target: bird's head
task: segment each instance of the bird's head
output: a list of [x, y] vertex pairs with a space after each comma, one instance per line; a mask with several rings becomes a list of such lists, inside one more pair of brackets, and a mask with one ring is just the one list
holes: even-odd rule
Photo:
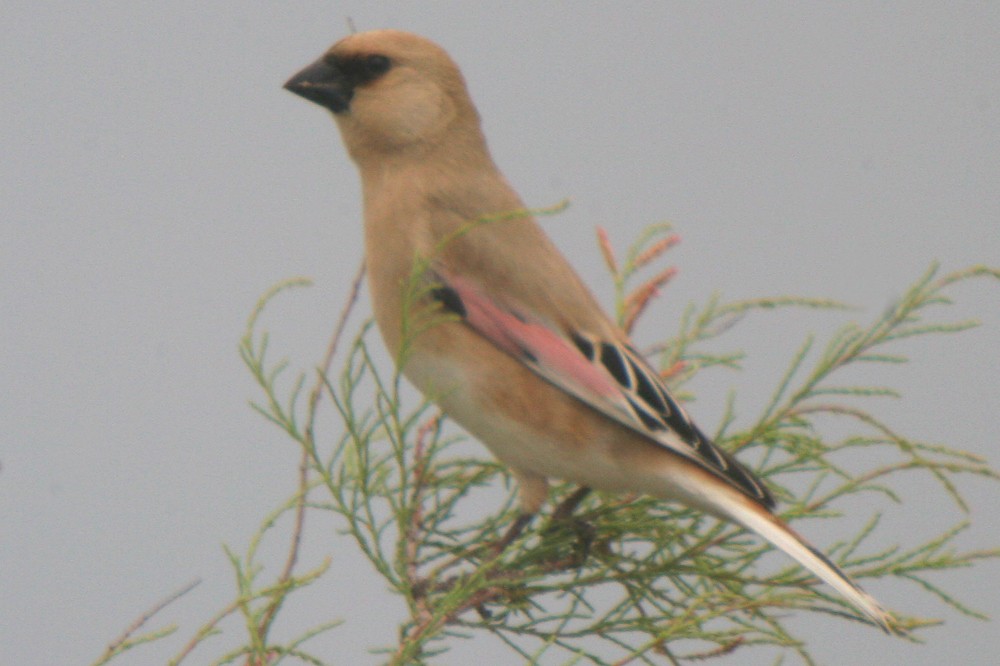
[[391, 154], [421, 153], [444, 142], [447, 133], [479, 134], [478, 115], [468, 95], [464, 80], [457, 66], [443, 49], [429, 40], [413, 34], [394, 30], [378, 30], [350, 35], [334, 44], [321, 58], [292, 77], [283, 87], [328, 109], [334, 114], [349, 152], [355, 160], [361, 162], [372, 156], [383, 158]]

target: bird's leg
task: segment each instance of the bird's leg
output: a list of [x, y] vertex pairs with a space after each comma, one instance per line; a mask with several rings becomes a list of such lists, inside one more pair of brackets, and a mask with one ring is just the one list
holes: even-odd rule
[[522, 533], [524, 529], [532, 520], [535, 514], [531, 513], [520, 513], [501, 539], [490, 546], [495, 555], [499, 555]]
[[525, 527], [529, 524], [545, 502], [548, 492], [548, 486], [546, 478], [537, 474], [512, 467], [511, 472], [518, 482], [518, 493], [521, 512], [501, 539], [490, 546], [495, 556], [501, 554], [523, 531]]
[[591, 492], [591, 488], [585, 486], [581, 486], [558, 505], [552, 515], [552, 522], [563, 521], [569, 519], [576, 508]]
[[591, 487], [581, 486], [558, 505], [554, 511], [547, 531], [551, 531], [561, 524], [567, 524], [577, 536], [577, 545], [578, 561], [580, 565], [586, 560], [595, 537], [595, 530], [592, 525], [581, 519], [573, 519], [572, 514], [576, 507], [591, 493]]

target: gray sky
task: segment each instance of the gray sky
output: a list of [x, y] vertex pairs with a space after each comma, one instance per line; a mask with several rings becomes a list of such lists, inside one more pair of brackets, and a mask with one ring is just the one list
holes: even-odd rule
[[[317, 286], [283, 298], [267, 320], [274, 348], [304, 369], [318, 361], [361, 251], [359, 185], [332, 122], [323, 112], [280, 89], [286, 78], [347, 32], [345, 16], [360, 28], [395, 27], [424, 34], [445, 46], [464, 69], [496, 159], [530, 205], [544, 206], [569, 197], [573, 207], [545, 226], [606, 303], [609, 293], [592, 237], [595, 224], [605, 225], [621, 246], [647, 224], [669, 219], [684, 239], [671, 258], [681, 271], [648, 322], [674, 332], [681, 308], [717, 292], [734, 299], [793, 293], [836, 298], [865, 307], [851, 316], [868, 322], [936, 259], [948, 270], [1000, 262], [1000, 3], [753, 3], [735, 12], [732, 4], [664, 2], [545, 6], [516, 1], [478, 12], [467, 3], [14, 3], [0, 9], [2, 68], [0, 179], [0, 524], [0, 650], [6, 664], [87, 664], [144, 610], [196, 576], [205, 583], [159, 618], [181, 625], [177, 636], [116, 663], [159, 664], [234, 594], [222, 543], [242, 553], [263, 515], [293, 491], [298, 453], [246, 405], [258, 394], [235, 349], [256, 297], [281, 278], [309, 275]], [[953, 290], [959, 304], [941, 317], [981, 317], [984, 327], [955, 338], [932, 338], [904, 346], [917, 360], [870, 378], [902, 389], [905, 398], [877, 409], [905, 434], [978, 452], [996, 464], [1000, 323], [997, 285], [981, 282]], [[917, 647], [827, 617], [795, 620], [822, 663], [985, 663], [1000, 650], [996, 626], [959, 616], [911, 585], [883, 580], [866, 586], [892, 608], [947, 619]], [[403, 608], [328, 521], [315, 520], [308, 552], [314, 562], [331, 553], [334, 573], [288, 608], [288, 625], [348, 617], [317, 649], [334, 663], [377, 663], [365, 650], [392, 642]], [[695, 381], [694, 415], [710, 430], [718, 423], [728, 392], [737, 391], [738, 426], [753, 419], [805, 334], [830, 335], [844, 315], [787, 313], [753, 316], [719, 345], [748, 352], [745, 373], [714, 371]], [[928, 479], [914, 477], [901, 506], [885, 506], [886, 538], [913, 544], [962, 518]], [[966, 479], [974, 524], [958, 541], [965, 549], [995, 547], [1000, 533], [996, 484]], [[992, 563], [938, 579], [960, 599], [989, 614], [1000, 614], [1000, 566]], [[509, 662], [509, 653], [488, 641], [462, 645], [441, 664]], [[802, 527], [821, 546], [838, 541], [823, 522]], [[223, 639], [211, 643], [191, 664], [222, 652]], [[282, 543], [276, 541], [269, 563], [280, 567]]]

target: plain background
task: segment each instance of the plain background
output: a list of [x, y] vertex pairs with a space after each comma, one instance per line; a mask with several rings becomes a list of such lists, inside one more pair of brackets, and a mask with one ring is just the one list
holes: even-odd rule
[[[349, 30], [394, 27], [429, 35], [450, 51], [466, 74], [497, 161], [531, 206], [572, 199], [570, 211], [544, 224], [606, 304], [610, 295], [592, 235], [600, 223], [621, 246], [647, 224], [669, 219], [684, 239], [670, 257], [680, 271], [640, 338], [672, 334], [683, 306], [719, 292], [729, 299], [794, 294], [837, 298], [864, 308], [846, 315], [785, 312], [750, 317], [716, 348], [748, 352], [745, 372], [712, 371], [694, 381], [693, 413], [714, 429], [730, 391], [737, 392], [738, 426], [753, 419], [807, 332], [825, 339], [845, 320], [870, 321], [936, 259], [948, 271], [1000, 259], [1000, 3], [936, 3], [526, 3], [219, 2], [39, 3], [10, 0], [1, 9], [0, 201], [0, 662], [45, 665], [88, 664], [141, 613], [195, 576], [204, 584], [153, 621], [179, 623], [178, 635], [114, 663], [160, 664], [235, 593], [222, 543], [242, 553], [262, 517], [293, 491], [298, 452], [246, 405], [257, 393], [235, 350], [246, 318], [260, 293], [283, 277], [309, 275], [317, 286], [285, 297], [266, 320], [275, 352], [306, 370], [319, 360], [361, 251], [358, 180], [327, 114], [280, 89], [285, 80]], [[1000, 403], [1000, 288], [982, 281], [952, 290], [958, 304], [939, 318], [980, 317], [985, 326], [963, 335], [908, 343], [915, 362], [861, 378], [901, 388], [905, 398], [870, 406], [910, 437], [962, 447], [998, 463], [996, 417]], [[893, 608], [945, 619], [918, 647], [830, 617], [796, 618], [794, 624], [825, 664], [994, 664], [1000, 645], [996, 625], [962, 617], [911, 584], [876, 580], [867, 587]], [[319, 588], [294, 599], [279, 635], [335, 617], [349, 621], [312, 647], [332, 664], [378, 663], [366, 649], [393, 643], [403, 608], [330, 523], [315, 522], [306, 566], [330, 553], [334, 570]], [[900, 506], [880, 505], [887, 542], [917, 543], [963, 518], [931, 480], [914, 476]], [[973, 522], [958, 544], [972, 550], [1000, 545], [996, 483], [964, 478]], [[1000, 613], [1000, 566], [990, 563], [934, 579], [971, 606], [993, 615]], [[488, 640], [462, 643], [437, 663], [512, 663], [512, 654]], [[837, 542], [836, 522], [803, 525], [820, 547]], [[230, 644], [222, 637], [189, 660], [203, 664]], [[283, 561], [280, 539], [265, 551], [272, 573]], [[738, 663], [772, 663], [769, 654], [744, 652]]]

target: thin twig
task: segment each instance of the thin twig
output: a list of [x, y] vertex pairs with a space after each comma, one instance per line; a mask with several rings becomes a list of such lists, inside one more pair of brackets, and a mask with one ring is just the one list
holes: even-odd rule
[[121, 636], [109, 645], [97, 663], [102, 663], [110, 659], [126, 642], [129, 638], [147, 622], [166, 607], [188, 593], [201, 583], [201, 579], [195, 579], [177, 591], [173, 593], [147, 611], [133, 622], [124, 632]]
[[341, 312], [332, 338], [321, 366], [320, 376], [310, 395], [309, 412], [309, 420], [306, 430], [308, 437], [312, 440], [313, 425], [317, 408], [325, 383], [324, 379], [328, 374], [351, 312], [356, 304], [360, 294], [360, 290], [365, 274], [365, 265], [363, 260], [356, 270], [348, 299]]
[[[441, 415], [438, 414], [425, 421], [420, 427], [416, 435], [414, 454], [413, 482], [414, 486], [412, 503], [413, 509], [406, 530], [406, 573], [411, 590], [419, 591], [419, 572], [417, 566], [419, 550], [423, 534], [423, 506], [422, 493], [425, 481], [426, 462], [425, 442], [428, 435], [439, 426]], [[413, 593], [418, 619], [425, 622], [433, 615], [425, 595]]]
[[214, 631], [216, 627], [220, 622], [238, 609], [245, 601], [242, 597], [238, 597], [221, 610], [204, 625], [181, 650], [175, 658], [167, 663], [173, 666], [179, 664], [200, 644], [204, 638]]
[[[278, 580], [279, 585], [290, 580], [297, 560], [302, 538], [309, 480], [310, 461], [310, 452], [315, 449], [314, 425], [319, 403], [331, 366], [351, 313], [358, 300], [360, 289], [365, 273], [365, 265], [362, 259], [355, 273], [349, 296], [342, 309], [322, 363], [319, 369], [317, 380], [310, 393], [303, 449], [299, 464], [299, 490], [296, 504], [294, 525], [288, 557]], [[285, 595], [280, 595], [265, 613], [259, 625], [259, 632], [262, 637], [266, 634]]]

